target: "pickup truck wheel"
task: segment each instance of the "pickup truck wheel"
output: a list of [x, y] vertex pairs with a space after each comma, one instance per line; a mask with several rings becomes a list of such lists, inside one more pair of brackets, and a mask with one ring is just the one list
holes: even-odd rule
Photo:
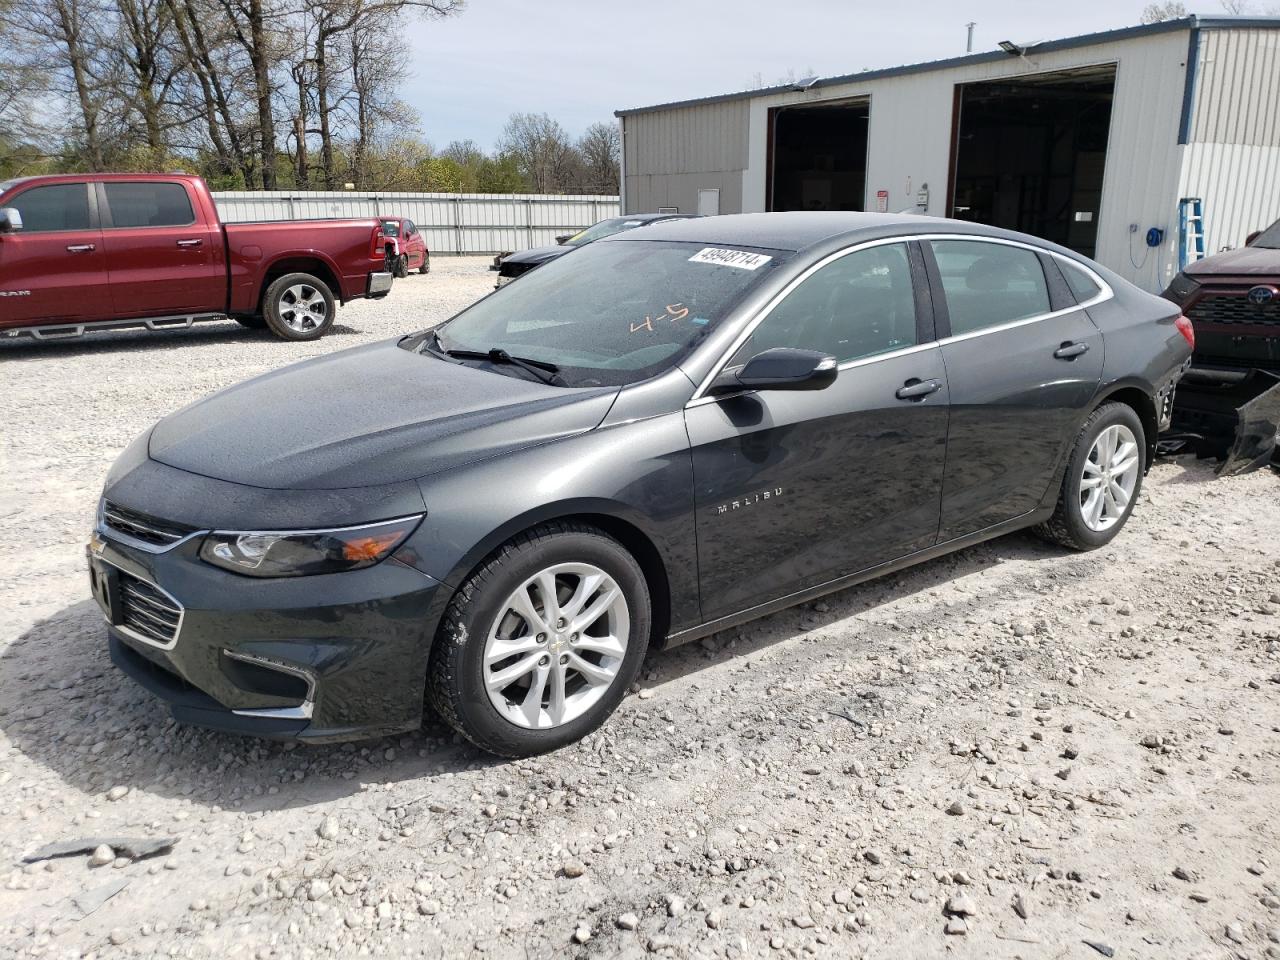
[[268, 287], [264, 298], [263, 313], [268, 327], [280, 338], [292, 341], [308, 341], [318, 339], [333, 325], [336, 310], [334, 297], [328, 287], [314, 276], [303, 273], [291, 273], [278, 278]]
[[408, 276], [408, 256], [403, 254], [396, 259], [394, 266], [394, 276], [397, 278], [404, 278]]

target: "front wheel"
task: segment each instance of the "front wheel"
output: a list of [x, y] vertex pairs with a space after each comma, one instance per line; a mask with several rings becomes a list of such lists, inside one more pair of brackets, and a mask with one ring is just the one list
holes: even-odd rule
[[308, 341], [318, 339], [333, 326], [335, 315], [335, 300], [327, 285], [311, 275], [303, 273], [291, 273], [278, 278], [269, 286], [264, 297], [263, 312], [267, 325], [276, 336], [292, 341]]
[[600, 530], [582, 524], [552, 523], [522, 534], [498, 549], [458, 591], [447, 610], [430, 661], [427, 692], [433, 707], [457, 730], [482, 749], [507, 757], [524, 757], [559, 748], [592, 732], [614, 711], [638, 672], [648, 644], [651, 619], [650, 597], [644, 575], [630, 552]]
[[1094, 411], [1085, 423], [1073, 447], [1054, 514], [1036, 530], [1042, 537], [1072, 549], [1087, 550], [1103, 546], [1116, 536], [1131, 514], [1141, 489], [1145, 463], [1145, 433], [1137, 413], [1127, 403], [1105, 403]]
[[425, 275], [429, 273], [430, 269], [430, 259], [429, 254], [424, 254], [423, 262], [419, 269], [420, 275]]

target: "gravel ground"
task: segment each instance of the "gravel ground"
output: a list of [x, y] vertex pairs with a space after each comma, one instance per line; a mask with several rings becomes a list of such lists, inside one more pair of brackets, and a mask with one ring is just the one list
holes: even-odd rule
[[[159, 335], [107, 334], [75, 344], [0, 344], [3, 480], [0, 496], [0, 861], [0, 955], [65, 957], [576, 956], [1159, 957], [1280, 958], [1280, 478], [1268, 471], [1222, 481], [1193, 459], [1157, 463], [1126, 531], [1104, 551], [1071, 555], [1022, 534], [1004, 538], [649, 659], [641, 684], [603, 730], [577, 745], [535, 760], [500, 763], [465, 746], [438, 724], [396, 740], [306, 749], [176, 727], [156, 701], [117, 675], [106, 658], [101, 618], [87, 596], [82, 549], [105, 470], [126, 443], [158, 417], [205, 393], [291, 361], [432, 324], [490, 288], [484, 259], [438, 259], [430, 276], [399, 281], [389, 300], [346, 307], [334, 334], [313, 345], [287, 344], [231, 324]], [[23, 866], [20, 859], [47, 842], [116, 837], [177, 839], [171, 851], [135, 861], [111, 849]]]

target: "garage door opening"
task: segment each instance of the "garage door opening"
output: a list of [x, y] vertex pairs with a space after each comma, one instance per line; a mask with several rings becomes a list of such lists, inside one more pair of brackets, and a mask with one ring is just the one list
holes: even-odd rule
[[1092, 258], [1095, 254], [1098, 219], [1116, 73], [1114, 64], [1005, 80], [963, 85], [957, 88], [957, 132], [953, 165], [952, 216], [1029, 233], [1061, 244]]
[[776, 211], [809, 210], [833, 210], [860, 211], [864, 209], [868, 141], [867, 137], [870, 101], [865, 99], [818, 106], [794, 106], [775, 108], [771, 113], [771, 173], [768, 209]]

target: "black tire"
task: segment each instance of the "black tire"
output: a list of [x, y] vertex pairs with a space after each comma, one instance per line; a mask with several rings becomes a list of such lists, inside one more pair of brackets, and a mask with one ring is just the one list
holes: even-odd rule
[[[267, 327], [277, 336], [288, 341], [312, 341], [320, 338], [333, 326], [336, 312], [336, 304], [333, 294], [325, 283], [312, 275], [304, 273], [290, 273], [276, 279], [268, 287], [263, 300], [263, 314]], [[299, 318], [295, 305], [300, 301], [296, 293], [301, 293], [312, 306], [305, 317]], [[322, 317], [311, 311], [318, 309], [318, 305], [323, 305]]]
[[393, 271], [395, 278], [406, 278], [408, 275], [408, 256], [402, 253], [395, 261]]
[[265, 329], [267, 325], [265, 318], [261, 316], [236, 316], [232, 318], [245, 328], [257, 330]]
[[[1099, 406], [1086, 420], [1071, 451], [1054, 513], [1050, 519], [1033, 529], [1042, 538], [1070, 549], [1084, 551], [1098, 548], [1111, 541], [1124, 526], [1138, 501], [1147, 465], [1147, 454], [1145, 434], [1141, 420], [1133, 408], [1124, 403], [1110, 402]], [[1081, 505], [1081, 487], [1084, 465], [1097, 438], [1107, 428], [1119, 424], [1126, 426], [1137, 440], [1139, 463], [1137, 479], [1131, 496], [1117, 521], [1105, 530], [1094, 530], [1086, 524]]]
[[[643, 573], [632, 555], [618, 542], [596, 528], [580, 523], [554, 522], [524, 532], [498, 548], [461, 587], [446, 610], [430, 660], [427, 681], [427, 700], [454, 729], [480, 748], [504, 757], [525, 757], [553, 750], [578, 740], [598, 728], [616, 708], [635, 679], [647, 650], [651, 621], [650, 593]], [[521, 727], [504, 717], [492, 703], [484, 685], [484, 647], [495, 618], [504, 612], [505, 601], [522, 583], [550, 565], [569, 562], [594, 564], [614, 579], [625, 597], [630, 618], [627, 648], [615, 677], [601, 698], [577, 718], [554, 728], [536, 729]]]
[[420, 275], [427, 275], [430, 270], [430, 259], [429, 254], [424, 254], [423, 262], [419, 269]]

